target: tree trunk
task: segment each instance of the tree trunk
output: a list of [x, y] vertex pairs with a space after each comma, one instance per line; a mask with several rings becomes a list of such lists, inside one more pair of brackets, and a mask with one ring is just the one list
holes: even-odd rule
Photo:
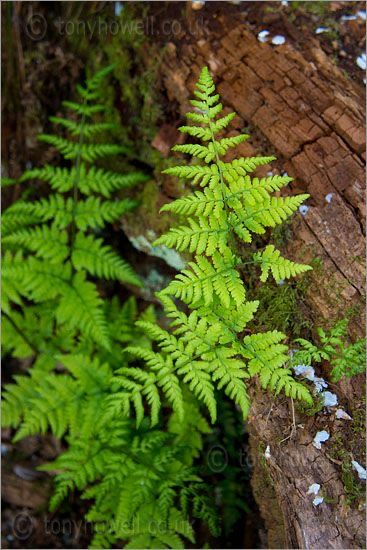
[[[360, 316], [353, 320], [351, 331], [354, 338], [363, 334], [364, 240], [363, 234], [364, 212], [363, 192], [365, 135], [364, 128], [364, 88], [346, 77], [329, 59], [312, 36], [300, 41], [299, 32], [286, 20], [281, 21], [290, 39], [282, 46], [260, 43], [248, 24], [240, 23], [230, 8], [228, 13], [207, 24], [194, 26], [196, 14], [192, 10], [181, 23], [183, 29], [179, 38], [166, 44], [166, 53], [161, 68], [165, 92], [171, 102], [178, 102], [177, 119], [187, 111], [195, 82], [202, 66], [208, 65], [213, 74], [224, 105], [237, 111], [236, 129], [248, 128], [253, 146], [242, 144], [240, 153], [244, 155], [277, 154], [277, 167], [295, 178], [292, 191], [310, 193], [309, 208], [305, 215], [298, 215], [293, 225], [294, 237], [287, 250], [289, 256], [298, 261], [306, 261], [315, 256], [323, 261], [321, 269], [314, 270], [307, 295], [307, 301], [316, 327], [343, 317], [347, 308], [359, 309]], [[260, 391], [253, 391], [253, 403], [248, 423], [254, 467], [252, 481], [255, 497], [266, 523], [269, 547], [313, 548], [364, 548], [364, 514], [349, 505], [343, 460], [332, 457], [335, 445], [347, 437], [361, 439], [354, 421], [336, 420], [334, 414], [321, 413], [308, 417], [294, 410], [289, 399], [271, 398]], [[353, 417], [361, 413], [363, 390], [362, 377], [333, 386], [340, 401]], [[307, 491], [312, 483], [320, 483], [324, 502], [316, 507]], [[316, 432], [325, 429], [330, 433], [330, 439], [319, 451], [311, 444]], [[268, 445], [270, 450], [264, 458], [264, 452]], [[161, 141], [157, 135], [157, 149]]]

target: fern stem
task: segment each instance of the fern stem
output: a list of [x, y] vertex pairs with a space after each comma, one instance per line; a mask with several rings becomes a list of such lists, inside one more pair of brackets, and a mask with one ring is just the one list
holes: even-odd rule
[[[81, 156], [84, 138], [84, 134], [83, 130], [84, 128], [86, 115], [83, 109], [80, 126], [79, 143], [78, 151], [75, 164], [75, 177], [73, 183], [73, 203], [72, 222], [71, 235], [70, 250], [70, 254], [72, 253], [74, 245], [76, 233], [76, 223], [75, 223], [77, 203], [79, 194], [78, 195], [78, 190], [80, 175]], [[83, 102], [83, 106], [85, 106], [88, 100], [84, 99]]]
[[[220, 164], [220, 160], [218, 152], [216, 145], [215, 136], [214, 134], [210, 117], [208, 116], [209, 128], [211, 135], [211, 140], [215, 154], [216, 160], [216, 164], [218, 168], [221, 186], [221, 193], [223, 200], [224, 207], [227, 217], [227, 221], [229, 216], [229, 212], [225, 190], [225, 186], [222, 169]], [[233, 231], [229, 223], [229, 231], [228, 236], [229, 244], [233, 251], [235, 252], [235, 244]], [[210, 108], [206, 99], [206, 105], [209, 113]]]
[[36, 347], [26, 335], [23, 331], [15, 322], [10, 316], [9, 314], [3, 311], [3, 316], [7, 319], [14, 329], [21, 337], [32, 350], [36, 356], [37, 354], [38, 356], [39, 351]]

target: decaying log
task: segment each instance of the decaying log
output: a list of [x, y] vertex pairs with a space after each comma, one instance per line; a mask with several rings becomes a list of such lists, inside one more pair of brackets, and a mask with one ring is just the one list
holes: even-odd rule
[[[195, 35], [166, 44], [166, 54], [161, 69], [165, 92], [171, 102], [177, 102], [177, 119], [187, 111], [195, 82], [202, 66], [208, 65], [212, 71], [224, 104], [238, 113], [233, 130], [248, 128], [251, 134], [251, 146], [243, 143], [241, 154], [276, 154], [279, 160], [276, 166], [295, 178], [292, 191], [310, 193], [309, 209], [303, 216], [298, 215], [293, 227], [294, 238], [288, 246], [288, 255], [299, 261], [307, 261], [316, 256], [322, 260], [322, 269], [315, 271], [306, 297], [316, 326], [344, 316], [347, 308], [353, 307], [361, 313], [353, 320], [352, 332], [355, 337], [363, 334], [364, 250], [364, 152], [365, 144], [363, 87], [347, 78], [320, 49], [317, 41], [312, 38], [300, 50], [289, 41], [281, 46], [260, 43], [247, 25], [221, 15], [210, 34], [205, 27], [196, 28]], [[341, 477], [341, 466], [328, 453], [328, 443], [320, 451], [311, 444], [317, 430], [327, 429], [331, 436], [330, 441], [346, 428], [342, 421], [337, 421], [331, 412], [308, 417], [295, 412], [293, 421], [289, 400], [276, 399], [270, 404], [269, 396], [253, 391], [253, 405], [248, 423], [254, 464], [253, 484], [254, 493], [267, 526], [269, 547], [313, 548], [364, 548], [364, 514], [348, 505]], [[351, 383], [339, 384], [332, 388], [350, 412], [364, 393], [359, 379]], [[320, 483], [324, 502], [316, 508], [306, 490], [312, 483]], [[269, 445], [271, 455], [265, 460], [263, 451]]]

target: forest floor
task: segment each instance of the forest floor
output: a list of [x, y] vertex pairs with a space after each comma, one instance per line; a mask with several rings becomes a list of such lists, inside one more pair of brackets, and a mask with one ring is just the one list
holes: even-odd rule
[[[35, 13], [40, 13], [49, 21], [73, 9], [60, 2], [58, 8], [46, 8], [41, 2], [21, 3], [9, 3], [2, 4], [3, 16], [3, 125], [2, 132], [4, 173], [10, 177], [18, 177], [29, 164], [35, 165], [54, 160], [51, 156], [45, 159], [44, 150], [36, 141], [36, 135], [47, 128], [47, 117], [57, 112], [62, 101], [83, 75], [83, 67], [88, 61], [88, 48], [82, 49], [71, 38], [52, 32], [52, 21], [42, 40], [33, 40], [26, 31], [31, 7]], [[65, 444], [50, 436], [29, 437], [18, 443], [12, 443], [12, 430], [2, 430], [2, 548], [86, 548], [90, 539], [91, 526], [83, 519], [89, 504], [74, 495], [61, 509], [53, 514], [47, 513], [47, 503], [52, 490], [52, 481], [49, 475], [37, 471], [37, 466], [53, 459], [61, 452]], [[276, 37], [281, 37], [293, 44], [298, 51], [307, 55], [310, 40], [317, 40], [318, 47], [353, 82], [360, 84], [364, 76], [362, 53], [365, 47], [365, 2], [338, 2], [244, 2], [240, 9], [243, 27], [270, 42]], [[154, 38], [157, 45], [168, 41], [162, 30], [175, 20], [186, 30], [191, 19], [192, 6], [182, 9], [182, 3], [169, 3], [157, 2], [150, 5], [150, 14], [160, 22]], [[202, 13], [201, 24], [205, 24], [209, 48], [215, 50], [220, 16], [225, 13], [228, 23], [233, 17], [233, 24], [238, 25], [239, 7], [233, 3], [210, 2], [194, 11]], [[250, 509], [243, 524], [243, 530], [233, 542], [225, 541], [227, 547], [237, 547], [241, 540], [244, 548], [263, 547], [264, 541], [263, 525], [253, 499], [249, 495]], [[163, 154], [173, 139], [168, 125], [164, 133], [154, 130], [150, 146]], [[189, 33], [172, 32], [171, 43], [178, 47], [191, 42]], [[3, 382], [9, 382], [13, 374], [19, 371], [19, 366], [7, 361]], [[3, 205], [12, 202], [15, 197], [10, 190], [3, 195]], [[162, 103], [163, 119], [167, 119], [172, 112]], [[89, 7], [89, 16], [96, 17], [101, 13]], [[74, 12], [73, 17], [85, 18], [84, 12]], [[136, 263], [144, 263], [142, 255], [136, 257]], [[160, 262], [149, 257], [150, 266]], [[28, 368], [25, 362], [20, 370]]]

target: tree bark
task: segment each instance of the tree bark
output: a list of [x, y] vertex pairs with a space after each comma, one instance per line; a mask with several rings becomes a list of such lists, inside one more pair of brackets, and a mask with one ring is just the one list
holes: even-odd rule
[[[307, 295], [307, 301], [316, 327], [344, 317], [346, 309], [352, 307], [361, 313], [353, 322], [351, 332], [355, 338], [363, 334], [364, 252], [363, 228], [365, 207], [363, 190], [365, 149], [364, 114], [364, 90], [361, 84], [352, 81], [335, 66], [320, 48], [318, 41], [309, 36], [298, 49], [296, 40], [277, 47], [259, 42], [249, 25], [234, 20], [232, 16], [221, 15], [209, 30], [206, 25], [196, 26], [194, 31], [184, 30], [179, 40], [166, 43], [166, 53], [161, 69], [165, 92], [171, 102], [177, 102], [177, 119], [189, 109], [189, 99], [201, 68], [207, 64], [213, 74], [224, 104], [239, 113], [232, 129], [249, 128], [252, 146], [243, 143], [240, 153], [245, 156], [257, 154], [277, 154], [277, 167], [295, 178], [291, 191], [310, 193], [309, 208], [305, 216], [297, 215], [293, 226], [294, 238], [288, 246], [288, 255], [297, 261], [306, 261], [316, 256], [322, 260], [322, 268], [314, 271]], [[346, 420], [336, 420], [334, 414], [325, 412], [309, 417], [296, 412], [288, 399], [272, 398], [260, 391], [253, 391], [253, 403], [248, 423], [254, 466], [252, 482], [255, 496], [267, 526], [269, 547], [312, 548], [359, 548], [365, 545], [363, 512], [349, 505], [342, 479], [342, 462], [331, 456], [334, 442], [346, 435]], [[349, 382], [338, 383], [333, 389], [350, 414], [357, 413], [363, 396], [363, 376]], [[311, 444], [316, 432], [325, 429], [330, 433], [330, 441], [319, 450]], [[316, 507], [307, 491], [313, 483], [320, 483], [324, 502]], [[287, 20], [285, 24], [291, 37], [299, 33]], [[195, 15], [192, 11], [183, 25], [191, 26]], [[267, 460], [263, 453], [268, 445], [270, 449]]]

